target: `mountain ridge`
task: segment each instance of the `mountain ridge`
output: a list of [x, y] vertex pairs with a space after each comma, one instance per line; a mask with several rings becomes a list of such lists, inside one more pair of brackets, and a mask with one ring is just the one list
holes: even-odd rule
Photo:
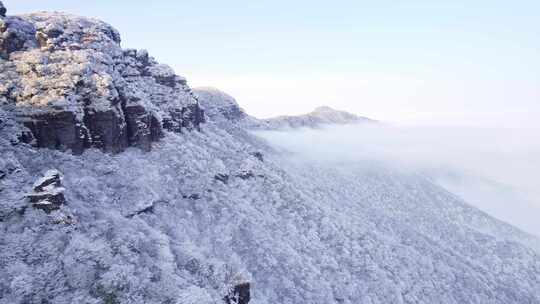
[[289, 115], [279, 116], [272, 118], [259, 120], [261, 125], [252, 126], [255, 128], [270, 129], [291, 129], [307, 127], [308, 128], [316, 128], [331, 124], [336, 124], [340, 125], [349, 124], [365, 124], [376, 123], [376, 121], [371, 119], [344, 111], [334, 109], [328, 106], [319, 106], [309, 113], [291, 116]]
[[[205, 100], [211, 100], [211, 107], [209, 103], [206, 107], [211, 108], [219, 108], [221, 113], [229, 120], [240, 124], [249, 129], [266, 130], [281, 130], [301, 128], [319, 128], [325, 125], [334, 124], [342, 125], [349, 124], [377, 123], [377, 121], [361, 116], [344, 111], [334, 109], [328, 106], [319, 106], [309, 113], [298, 115], [283, 115], [265, 119], [257, 118], [246, 113], [232, 96], [216, 88], [210, 87], [201, 87], [193, 89], [196, 95], [202, 96], [202, 106], [205, 107]], [[216, 115], [214, 112], [211, 116]]]
[[540, 303], [540, 255], [535, 247], [539, 240], [474, 208], [456, 196], [416, 174], [403, 173], [369, 162], [330, 167], [317, 163], [296, 161], [251, 133], [253, 121], [230, 96], [218, 91], [190, 89], [186, 80], [151, 58], [146, 51], [121, 50], [118, 32], [106, 24], [63, 14], [41, 13], [32, 17], [0, 16], [0, 166], [0, 304], [137, 303], [211, 304], [322, 303]]

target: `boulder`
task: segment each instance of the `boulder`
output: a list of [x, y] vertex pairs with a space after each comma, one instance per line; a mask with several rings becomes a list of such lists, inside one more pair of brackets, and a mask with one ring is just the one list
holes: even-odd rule
[[48, 170], [42, 178], [38, 179], [34, 184], [33, 188], [33, 192], [27, 195], [30, 202], [34, 208], [43, 210], [48, 213], [58, 209], [66, 202], [63, 194], [65, 189], [62, 186], [62, 174], [56, 170]]
[[39, 179], [34, 183], [33, 188], [34, 192], [42, 192], [46, 191], [51, 188], [49, 187], [57, 188], [62, 186], [61, 183], [62, 176], [60, 172], [56, 170], [52, 169], [53, 170], [48, 170], [43, 177]]
[[225, 184], [227, 184], [229, 180], [229, 176], [230, 175], [226, 174], [219, 173], [215, 175], [214, 178], [217, 181], [219, 181]]
[[244, 180], [247, 180], [255, 177], [255, 175], [252, 171], [248, 170], [243, 170], [241, 171], [235, 175], [235, 176]]

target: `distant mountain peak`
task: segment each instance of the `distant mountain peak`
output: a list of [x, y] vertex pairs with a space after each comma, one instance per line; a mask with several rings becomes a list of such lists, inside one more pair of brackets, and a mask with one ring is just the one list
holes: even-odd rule
[[205, 112], [213, 121], [228, 122], [233, 122], [247, 128], [256, 129], [272, 129], [270, 130], [283, 129], [300, 128], [304, 127], [311, 128], [316, 128], [325, 125], [340, 125], [364, 123], [373, 123], [377, 121], [368, 118], [356, 115], [346, 111], [335, 109], [329, 106], [319, 106], [309, 113], [298, 115], [287, 115], [266, 119], [259, 119], [249, 115], [241, 108], [236, 100], [228, 94], [218, 89], [211, 87], [200, 87], [193, 90]]
[[370, 120], [365, 117], [361, 117], [355, 114], [342, 110], [338, 110], [328, 106], [320, 106], [316, 108], [311, 112], [304, 116], [315, 116], [327, 119], [331, 122], [336, 123], [344, 123], [355, 122], [361, 120]]
[[339, 110], [337, 110], [331, 107], [327, 106], [318, 106], [320, 107], [316, 107], [313, 111], [313, 113], [330, 112], [342, 112]]
[[280, 116], [268, 119], [257, 120], [253, 127], [259, 129], [278, 129], [301, 128], [305, 127], [310, 128], [316, 128], [325, 125], [342, 125], [364, 123], [373, 123], [377, 121], [365, 117], [356, 115], [346, 111], [338, 110], [328, 106], [319, 106], [312, 111], [306, 114], [291, 116]]

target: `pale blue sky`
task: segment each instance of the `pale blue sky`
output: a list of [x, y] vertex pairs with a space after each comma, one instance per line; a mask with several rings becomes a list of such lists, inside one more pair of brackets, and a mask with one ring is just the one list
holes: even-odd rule
[[460, 0], [452, 1], [420, 0], [400, 1], [161, 1], [142, 1], [4, 0], [10, 15], [41, 10], [55, 10], [95, 17], [107, 21], [120, 30], [124, 47], [145, 48], [157, 59], [172, 66], [194, 86], [209, 85], [233, 94], [248, 112], [260, 116], [301, 113], [324, 104], [389, 121], [445, 123], [535, 124], [540, 112], [540, 1], [525, 0], [507, 1]]

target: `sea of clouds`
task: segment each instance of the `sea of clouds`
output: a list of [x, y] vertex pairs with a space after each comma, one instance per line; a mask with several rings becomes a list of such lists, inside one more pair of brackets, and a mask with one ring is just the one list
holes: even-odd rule
[[448, 190], [460, 196], [471, 204], [497, 218], [512, 224], [528, 232], [540, 236], [540, 222], [538, 218], [540, 211], [540, 128], [457, 127], [453, 126], [399, 126], [383, 124], [360, 124], [358, 125], [328, 126], [317, 129], [302, 129], [282, 131], [265, 131], [256, 133], [270, 142], [276, 148], [290, 152], [288, 156], [306, 161], [316, 161], [331, 165], [341, 165], [351, 162], [373, 162], [382, 163], [397, 169], [422, 174]]

